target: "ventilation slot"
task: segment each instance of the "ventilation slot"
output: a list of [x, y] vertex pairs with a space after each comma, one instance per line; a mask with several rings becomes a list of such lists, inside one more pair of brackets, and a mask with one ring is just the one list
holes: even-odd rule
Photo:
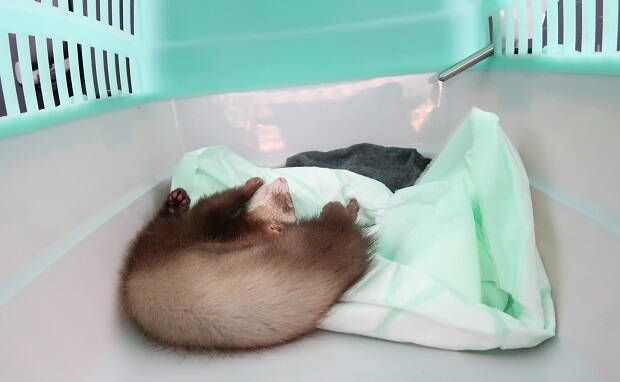
[[[4, 99], [4, 97], [0, 97], [0, 117], [3, 117], [7, 115], [7, 108]], [[2, 94], [2, 79], [0, 76], [0, 94]]]
[[105, 68], [105, 62], [103, 54], [103, 51], [96, 49], [91, 47], [91, 55], [94, 59], [93, 67], [96, 92], [96, 98], [107, 98], [108, 94], [105, 77], [106, 77]]
[[106, 87], [108, 91], [108, 95], [110, 96], [119, 95], [118, 88], [117, 78], [116, 71], [116, 67], [114, 61], [114, 53], [110, 53], [105, 50], [103, 53], [105, 68]]
[[130, 4], [129, 10], [130, 12], [129, 22], [130, 24], [130, 32], [132, 35], [136, 33], [134, 33], [135, 21], [134, 23], [135, 17], [134, 18], [135, 13], [134, 0], [122, 0]]
[[13, 48], [10, 43], [11, 39], [9, 34], [0, 34], [0, 117], [16, 115], [20, 113], [17, 91], [15, 84], [15, 77], [12, 64], [13, 52]]
[[132, 80], [132, 76], [130, 66], [130, 62], [129, 58], [125, 58], [125, 66], [127, 73], [126, 77], [127, 81], [126, 83], [123, 83], [123, 89], [125, 89], [125, 85], [127, 85], [126, 90], [127, 88], [128, 93], [133, 93]]
[[32, 64], [33, 60], [36, 60], [36, 54], [31, 53], [36, 53], [36, 49], [34, 46], [34, 37], [20, 34], [15, 37], [17, 49], [17, 60], [15, 63], [15, 77], [21, 87], [25, 103], [26, 111], [33, 112], [39, 109], [38, 100], [41, 97], [38, 97], [35, 89], [35, 82], [33, 76], [34, 74]]
[[620, 16], [619, 0], [546, 0], [547, 9], [544, 9], [544, 0], [520, 0], [492, 15], [493, 35], [500, 38], [494, 38], [494, 46], [496, 54], [510, 55], [535, 54], [561, 55], [579, 52], [583, 54], [614, 53], [620, 51], [620, 32], [618, 28]]

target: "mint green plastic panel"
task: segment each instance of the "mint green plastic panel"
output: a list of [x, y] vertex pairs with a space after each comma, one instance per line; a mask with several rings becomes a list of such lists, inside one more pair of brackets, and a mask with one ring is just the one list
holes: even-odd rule
[[0, 0], [0, 80], [2, 84], [2, 97], [6, 110], [6, 115], [0, 114], [0, 138], [14, 135], [143, 102], [150, 98], [140, 89], [138, 63], [144, 55], [138, 36], [131, 33], [131, 21], [130, 0], [93, 1], [74, 0], [70, 10], [68, 0], [43, 0], [39, 2], [32, 0]]
[[147, 7], [143, 1], [141, 32], [147, 46], [151, 47], [148, 58], [143, 61], [144, 78], [148, 79], [147, 89], [160, 97], [176, 97], [200, 94], [347, 80], [413, 73], [435, 72], [443, 69], [483, 46], [488, 40], [488, 20], [481, 0], [444, 0], [438, 1], [416, 0], [320, 0], [306, 1], [272, 0], [253, 1], [187, 0], [152, 0]]
[[[490, 43], [489, 16], [493, 19], [495, 55], [475, 67], [480, 69], [564, 71], [581, 73], [620, 74], [620, 55], [617, 48], [618, 0], [603, 0], [602, 44], [598, 44], [595, 38], [597, 11], [595, 0], [582, 0], [581, 35], [576, 35], [576, 9], [574, 1], [567, 1], [560, 15], [556, 0], [382, 0], [260, 0], [105, 0], [40, 0], [0, 0], [0, 78], [6, 115], [0, 114], [0, 138], [148, 101], [236, 91], [441, 71]], [[60, 79], [50, 69], [51, 61], [67, 76]], [[29, 61], [43, 63], [35, 74]], [[582, 52], [576, 52], [574, 46], [578, 36]], [[14, 63], [19, 60], [20, 83]], [[547, 26], [547, 34], [542, 34], [543, 21]], [[532, 53], [525, 52], [531, 41]]]

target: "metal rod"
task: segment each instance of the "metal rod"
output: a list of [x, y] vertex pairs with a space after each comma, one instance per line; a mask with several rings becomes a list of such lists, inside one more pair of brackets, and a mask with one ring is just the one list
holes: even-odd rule
[[485, 47], [462, 60], [456, 64], [445, 70], [440, 73], [438, 77], [438, 80], [443, 82], [449, 79], [471, 67], [477, 64], [487, 58], [493, 55], [494, 51], [493, 42]]

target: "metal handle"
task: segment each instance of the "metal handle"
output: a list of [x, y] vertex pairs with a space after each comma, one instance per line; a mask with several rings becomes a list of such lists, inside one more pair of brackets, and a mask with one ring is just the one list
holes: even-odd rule
[[451, 78], [460, 73], [473, 66], [494, 54], [494, 47], [493, 43], [491, 43], [480, 50], [476, 52], [447, 69], [439, 73], [438, 80], [443, 82]]

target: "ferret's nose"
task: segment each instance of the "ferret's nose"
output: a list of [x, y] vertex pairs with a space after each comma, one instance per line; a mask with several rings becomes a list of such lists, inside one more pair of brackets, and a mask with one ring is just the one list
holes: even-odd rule
[[283, 177], [280, 177], [275, 180], [278, 181], [284, 184], [287, 184], [287, 180]]

